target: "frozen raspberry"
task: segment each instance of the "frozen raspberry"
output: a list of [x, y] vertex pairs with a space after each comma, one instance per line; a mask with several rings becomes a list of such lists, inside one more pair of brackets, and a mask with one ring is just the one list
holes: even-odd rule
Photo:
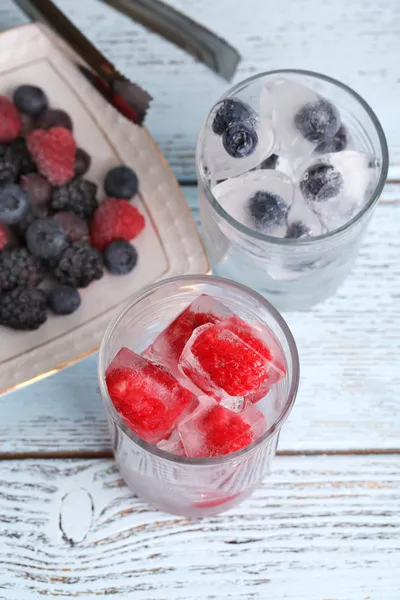
[[53, 127], [47, 130], [38, 129], [29, 134], [27, 140], [27, 145], [34, 161], [36, 162], [39, 172], [47, 178], [52, 185], [64, 185], [74, 176], [75, 156], [75, 141], [70, 131], [63, 127]]
[[8, 242], [8, 231], [6, 227], [4, 225], [0, 224], [0, 251], [4, 249], [6, 246]]
[[0, 143], [5, 143], [10, 142], [18, 136], [22, 127], [22, 123], [20, 115], [16, 107], [11, 103], [9, 99], [3, 96], [0, 96]]
[[133, 239], [143, 230], [145, 223], [144, 218], [139, 211], [126, 200], [114, 198], [107, 198], [100, 204], [93, 217], [91, 228], [91, 237], [92, 245], [100, 250], [102, 250], [112, 242], [119, 239], [129, 241]]
[[106, 382], [111, 399], [116, 409], [127, 424], [141, 437], [148, 442], [157, 443], [168, 435], [184, 412], [197, 406], [198, 402], [193, 394], [179, 384], [177, 380], [167, 372], [124, 347], [114, 359], [106, 371]]
[[67, 211], [60, 211], [54, 215], [54, 219], [61, 225], [69, 241], [74, 242], [89, 242], [90, 237], [89, 234], [89, 229], [86, 221], [74, 213]]
[[51, 195], [52, 187], [49, 181], [42, 176], [36, 173], [30, 173], [30, 174], [22, 176], [20, 180], [20, 186], [28, 195], [29, 202], [32, 206], [41, 205], [46, 205], [49, 203]]

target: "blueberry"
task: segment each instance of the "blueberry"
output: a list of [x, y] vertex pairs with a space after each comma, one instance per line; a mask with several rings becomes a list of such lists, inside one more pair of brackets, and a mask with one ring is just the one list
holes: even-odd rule
[[222, 137], [223, 145], [227, 153], [234, 158], [242, 158], [251, 155], [256, 149], [258, 142], [258, 136], [254, 130], [242, 123], [240, 124], [231, 125], [225, 132]]
[[276, 226], [282, 225], [285, 220], [288, 208], [288, 207], [282, 198], [276, 194], [264, 191], [258, 191], [250, 198], [249, 205], [249, 212], [257, 228], [270, 229]]
[[131, 199], [138, 191], [138, 179], [133, 170], [125, 166], [120, 166], [109, 170], [106, 176], [104, 186], [107, 196], [124, 199]]
[[340, 172], [336, 170], [333, 166], [329, 164], [320, 163], [311, 166], [306, 170], [300, 182], [300, 189], [305, 199], [309, 201], [324, 201], [335, 197], [341, 192], [344, 183], [343, 178]]
[[31, 85], [20, 85], [14, 92], [14, 97], [13, 95], [14, 102], [21, 112], [33, 117], [36, 117], [42, 114], [48, 107], [48, 100], [46, 95], [41, 88]]
[[26, 233], [26, 243], [29, 250], [33, 255], [43, 259], [48, 259], [57, 258], [67, 246], [67, 239], [64, 231], [62, 227], [55, 219], [49, 218], [45, 219], [39, 219], [32, 222], [29, 226]]
[[135, 248], [125, 240], [116, 240], [107, 246], [104, 252], [104, 262], [106, 267], [112, 274], [119, 275], [123, 275], [132, 271], [137, 264], [138, 254]]
[[15, 184], [7, 184], [0, 187], [0, 223], [7, 224], [16, 224], [23, 218], [28, 209], [28, 197], [21, 187]]
[[79, 292], [71, 286], [63, 285], [52, 290], [48, 297], [48, 304], [53, 313], [57, 315], [66, 315], [71, 314], [77, 310], [81, 303], [81, 298]]
[[343, 125], [337, 132], [334, 137], [326, 141], [320, 143], [315, 149], [315, 153], [332, 153], [339, 152], [345, 149], [347, 145], [347, 132]]
[[246, 123], [252, 127], [255, 125], [257, 118], [252, 108], [238, 99], [233, 98], [224, 100], [216, 113], [212, 125], [212, 131], [217, 135], [222, 135], [230, 125], [238, 123]]
[[328, 140], [334, 137], [341, 125], [338, 111], [331, 103], [323, 99], [313, 104], [309, 103], [302, 107], [296, 115], [294, 120], [297, 128], [308, 141], [315, 143], [320, 143]]
[[76, 148], [74, 172], [76, 177], [81, 177], [89, 170], [91, 163], [91, 158], [89, 154], [81, 148]]
[[285, 238], [292, 238], [297, 239], [310, 236], [311, 232], [309, 228], [301, 221], [296, 221], [289, 225], [286, 234]]
[[268, 158], [261, 162], [260, 167], [260, 169], [275, 169], [279, 158], [279, 156], [275, 154], [271, 154]]

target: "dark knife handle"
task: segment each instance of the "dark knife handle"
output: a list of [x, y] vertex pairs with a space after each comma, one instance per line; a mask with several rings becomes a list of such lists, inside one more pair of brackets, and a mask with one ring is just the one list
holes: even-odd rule
[[197, 58], [229, 82], [235, 73], [240, 57], [237, 51], [225, 41], [209, 30], [192, 19], [163, 2], [159, 0], [101, 0], [168, 40], [172, 42]]

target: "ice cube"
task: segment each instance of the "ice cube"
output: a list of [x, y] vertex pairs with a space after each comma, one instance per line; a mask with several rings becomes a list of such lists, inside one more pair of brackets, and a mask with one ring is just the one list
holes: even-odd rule
[[290, 160], [283, 155], [271, 154], [268, 158], [261, 162], [256, 168], [264, 170], [275, 170], [280, 172], [288, 176], [289, 178], [293, 176], [293, 170], [292, 165]]
[[302, 167], [299, 178], [299, 184], [301, 192], [305, 201], [318, 216], [324, 229], [329, 232], [334, 230], [351, 220], [369, 199], [376, 185], [379, 174], [379, 167], [370, 155], [352, 150], [346, 150], [342, 152], [326, 154], [314, 159]]
[[264, 416], [255, 406], [249, 404], [242, 413], [237, 414], [218, 404], [211, 398], [202, 395], [198, 408], [192, 415], [178, 426], [178, 431], [187, 456], [195, 458], [217, 456], [231, 453], [241, 449], [252, 443], [262, 436], [266, 430], [266, 424]]
[[166, 439], [164, 439], [157, 443], [157, 447], [164, 451], [165, 451], [178, 456], [187, 456], [179, 434], [177, 429], [174, 429], [170, 436]]
[[286, 238], [297, 239], [301, 239], [313, 236], [317, 236], [324, 233], [324, 229], [318, 216], [305, 201], [301, 194], [301, 193], [296, 194], [287, 216], [287, 228], [285, 236]]
[[280, 76], [271, 79], [263, 86], [260, 99], [261, 109], [260, 108], [261, 118], [271, 118], [275, 136], [274, 152], [278, 154], [282, 153], [290, 158], [292, 162], [302, 160], [312, 153], [318, 145], [331, 139], [335, 136], [341, 125], [339, 111], [329, 102], [320, 96], [310, 88]]
[[181, 354], [186, 343], [195, 329], [200, 326], [209, 323], [215, 323], [222, 319], [233, 315], [232, 311], [213, 297], [203, 294], [197, 298], [181, 313], [174, 319], [170, 325], [159, 334], [155, 340], [145, 351], [143, 355], [151, 361], [164, 366], [178, 379], [182, 376], [178, 368], [178, 362]]
[[115, 408], [127, 425], [143, 439], [151, 443], [156, 443], [168, 436], [179, 420], [197, 407], [198, 401], [195, 395], [183, 386], [168, 372], [126, 348], [122, 348], [108, 367], [105, 377], [108, 391]]
[[239, 100], [232, 98], [218, 103], [211, 111], [206, 123], [200, 151], [205, 168], [212, 183], [222, 179], [239, 175], [252, 169], [271, 153], [274, 141], [271, 120], [267, 117], [260, 118], [250, 107]]
[[228, 179], [213, 187], [213, 194], [220, 204], [232, 218], [250, 228], [277, 237], [284, 237], [286, 230], [286, 216], [293, 199], [295, 188], [292, 182], [286, 175], [274, 170], [255, 170], [234, 178]]
[[285, 372], [285, 365], [282, 351], [278, 352], [278, 348], [271, 336], [269, 330], [262, 331], [246, 323], [237, 316], [217, 324], [208, 324], [196, 329], [187, 343], [182, 353], [179, 364], [180, 371], [193, 382], [202, 391], [233, 411], [239, 411], [243, 409], [246, 399], [250, 397], [251, 402], [259, 399], [267, 393], [270, 385], [282, 378]]

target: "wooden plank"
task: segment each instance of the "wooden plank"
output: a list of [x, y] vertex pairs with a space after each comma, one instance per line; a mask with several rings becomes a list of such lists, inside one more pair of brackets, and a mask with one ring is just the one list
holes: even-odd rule
[[40, 597], [127, 598], [146, 600], [249, 600], [271, 598], [281, 600], [398, 600], [400, 559], [400, 481], [398, 456], [378, 457], [277, 457], [273, 474], [247, 502], [223, 515], [203, 520], [192, 521], [155, 511], [132, 496], [121, 480], [111, 461], [4, 461], [0, 463], [1, 496], [0, 511], [2, 530], [0, 545], [1, 582], [0, 598], [8, 600], [36, 600]]
[[[400, 122], [398, 118], [398, 100], [400, 93], [398, 58], [400, 51], [400, 16], [397, 0], [386, 0], [378, 6], [368, 0], [338, 0], [332, 3], [322, 3], [317, 0], [280, 0], [280, 2], [260, 4], [259, 0], [219, 0], [169, 0], [170, 4], [209, 27], [236, 47], [243, 57], [234, 83], [256, 73], [279, 68], [302, 68], [326, 73], [350, 85], [370, 103], [381, 121], [388, 138], [392, 163], [391, 178], [400, 179]], [[85, 34], [129, 77], [143, 85], [154, 97], [147, 123], [179, 179], [195, 179], [194, 152], [197, 136], [202, 122], [215, 100], [228, 88], [227, 84], [183, 51], [131, 21], [97, 0], [57, 0], [57, 3]], [[26, 22], [25, 18], [10, 0], [2, 0], [0, 10], [0, 29]]]
[[[397, 400], [400, 392], [400, 378], [398, 374], [400, 318], [400, 243], [398, 229], [400, 218], [400, 186], [390, 185], [386, 189], [372, 222], [353, 273], [334, 297], [309, 312], [291, 313], [285, 315], [297, 341], [301, 359], [301, 384], [295, 407], [281, 435], [279, 449], [284, 452], [354, 451], [400, 449], [400, 408]], [[97, 387], [96, 365], [97, 355], [92, 355], [79, 363], [23, 389], [5, 395], [0, 398], [0, 454], [50, 453], [102, 453], [110, 451], [110, 444], [101, 401]], [[184, 191], [194, 214], [198, 218], [197, 189], [186, 187]]]

